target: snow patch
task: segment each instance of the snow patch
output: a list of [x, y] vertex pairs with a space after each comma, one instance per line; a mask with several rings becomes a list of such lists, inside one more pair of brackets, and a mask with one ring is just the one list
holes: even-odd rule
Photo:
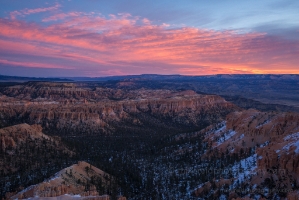
[[80, 198], [82, 196], [78, 194], [74, 195], [69, 194], [65, 194], [63, 195], [68, 196], [76, 198]]
[[253, 118], [254, 117], [256, 116], [254, 115], [252, 115], [248, 117], [243, 120], [245, 122]]
[[270, 122], [272, 121], [270, 120], [266, 120], [265, 122], [255, 127], [257, 128], [257, 129], [269, 123]]
[[260, 145], [260, 147], [264, 147], [268, 145], [269, 145], [269, 143], [271, 142], [267, 141], [266, 142]]
[[216, 134], [222, 132], [220, 131], [224, 131], [226, 128], [226, 124], [224, 122], [223, 126], [215, 131]]
[[223, 136], [218, 139], [218, 141], [217, 146], [218, 146], [235, 135], [236, 133], [237, 132], [231, 130], [227, 132], [223, 135]]
[[220, 125], [221, 127], [215, 130], [211, 130], [209, 133], [209, 134], [213, 134], [211, 138], [212, 139], [214, 139], [214, 137], [219, 135], [221, 132], [225, 131], [226, 127], [226, 121], [224, 121], [216, 125], [219, 127]]
[[232, 170], [234, 177], [237, 177], [232, 185], [231, 184], [232, 189], [237, 187], [237, 184], [239, 184], [245, 181], [251, 176], [248, 175], [254, 174], [256, 169], [257, 169], [257, 161], [256, 163], [257, 158], [257, 154], [255, 154], [251, 156], [241, 160], [235, 164], [232, 168]]
[[299, 132], [297, 133], [296, 133], [289, 135], [285, 137], [284, 138], [285, 141], [291, 139], [297, 139], [298, 141], [299, 137]]
[[289, 151], [290, 147], [295, 146], [296, 147], [295, 152], [297, 155], [299, 152], [299, 147], [298, 149], [299, 145], [299, 140], [295, 142], [292, 142], [288, 144], [283, 147], [283, 150]]
[[285, 137], [284, 136], [284, 141], [292, 140], [290, 141], [292, 142], [290, 142], [281, 149], [288, 151], [289, 151], [290, 147], [294, 146], [296, 147], [295, 152], [296, 153], [298, 154], [299, 152], [299, 132], [292, 134]]

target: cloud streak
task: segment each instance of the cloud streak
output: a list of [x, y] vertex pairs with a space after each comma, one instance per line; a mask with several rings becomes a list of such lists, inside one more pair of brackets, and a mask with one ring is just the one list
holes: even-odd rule
[[[5, 64], [37, 67], [41, 66], [50, 68], [55, 66], [46, 63], [45, 57], [60, 60], [78, 70], [78, 74], [89, 74], [92, 70], [94, 76], [109, 75], [113, 72], [119, 74], [146, 73], [147, 69], [143, 66], [150, 67], [154, 73], [174, 74], [172, 73], [190, 74], [243, 73], [299, 73], [298, 64], [299, 40], [290, 40], [260, 32], [242, 33], [235, 31], [219, 31], [187, 27], [175, 28], [165, 24], [153, 24], [149, 19], [133, 16], [127, 13], [122, 13], [106, 17], [96, 13], [70, 12], [56, 14], [43, 19], [43, 25], [16, 20], [0, 19], [0, 45], [0, 52], [9, 52], [11, 58], [15, 55], [20, 54], [31, 56], [40, 56], [39, 60], [34, 60], [37, 64], [25, 62], [18, 62], [1, 58], [0, 63]], [[19, 11], [23, 14], [27, 14], [51, 11], [59, 8], [59, 4], [52, 7]], [[50, 24], [47, 22], [56, 22]], [[78, 63], [73, 66], [74, 62]]]
[[43, 68], [60, 69], [73, 69], [70, 67], [56, 65], [45, 63], [29, 62], [20, 62], [12, 61], [1, 59], [0, 60], [0, 64], [6, 65], [17, 66], [24, 66], [32, 68]]
[[30, 9], [26, 8], [22, 10], [18, 11], [17, 10], [15, 11], [10, 12], [10, 18], [14, 20], [19, 16], [23, 16], [24, 18], [24, 16], [38, 13], [52, 11], [57, 10], [60, 6], [61, 8], [61, 5], [57, 3], [53, 6], [40, 8]]

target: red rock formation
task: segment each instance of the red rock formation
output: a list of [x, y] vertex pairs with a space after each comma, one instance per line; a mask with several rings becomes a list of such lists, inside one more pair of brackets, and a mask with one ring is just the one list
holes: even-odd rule
[[[60, 171], [52, 178], [41, 183], [27, 188], [17, 194], [10, 197], [11, 200], [16, 198], [20, 199], [24, 198], [45, 197], [56, 197], [60, 199], [64, 199], [64, 195], [68, 195], [68, 198], [71, 199], [77, 195], [76, 199], [78, 199], [78, 195], [82, 197], [79, 199], [101, 200], [109, 200], [111, 196], [105, 195], [101, 195], [96, 191], [96, 187], [92, 184], [87, 192], [84, 186], [77, 183], [78, 178], [83, 182], [89, 180], [91, 175], [96, 177], [101, 178], [105, 176], [112, 177], [100, 169], [99, 169], [85, 162], [78, 162], [78, 164], [73, 165]], [[125, 200], [127, 199], [121, 196], [117, 198], [120, 200]], [[85, 171], [86, 167], [90, 167], [89, 173]], [[69, 174], [70, 171], [72, 171], [72, 175]]]
[[[167, 90], [135, 90], [125, 93], [121, 90], [103, 89], [78, 93], [78, 98], [69, 98], [73, 93], [68, 94], [69, 90], [79, 92], [74, 85], [66, 86], [66, 89], [60, 90], [56, 86], [53, 88], [44, 89], [44, 82], [41, 87], [15, 86], [7, 88], [4, 92], [8, 95], [14, 96], [15, 100], [8, 102], [0, 99], [0, 105], [2, 101], [0, 109], [0, 122], [6, 123], [9, 119], [15, 119], [18, 115], [18, 119], [22, 119], [31, 124], [43, 124], [46, 128], [49, 126], [61, 129], [75, 127], [71, 124], [75, 124], [78, 129], [78, 127], [86, 130], [91, 129], [95, 132], [99, 130], [105, 131], [111, 121], [120, 121], [128, 119], [133, 122], [135, 119], [130, 116], [141, 112], [145, 114], [171, 118], [175, 122], [195, 125], [203, 119], [199, 116], [206, 116], [205, 120], [209, 120], [223, 116], [232, 111], [240, 110], [238, 107], [215, 95], [203, 95], [197, 94], [193, 91], [189, 91], [175, 92]], [[109, 100], [109, 98], [123, 96], [124, 100]], [[24, 94], [26, 96], [31, 95], [30, 99], [26, 98], [26, 103], [22, 103]], [[88, 94], [94, 92], [100, 98], [94, 98]], [[62, 94], [58, 97], [53, 94]], [[39, 96], [42, 94], [48, 94], [45, 96]]]
[[20, 142], [24, 142], [27, 137], [30, 137], [31, 139], [38, 138], [50, 139], [51, 138], [42, 133], [42, 127], [39, 125], [31, 125], [31, 126], [27, 124], [21, 124], [13, 126], [12, 126], [1, 129], [0, 130], [0, 145], [3, 151], [7, 148], [15, 148]]

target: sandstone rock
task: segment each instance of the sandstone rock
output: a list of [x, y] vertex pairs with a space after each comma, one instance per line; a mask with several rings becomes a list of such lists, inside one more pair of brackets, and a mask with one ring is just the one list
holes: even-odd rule
[[50, 137], [42, 133], [42, 129], [40, 125], [33, 125], [31, 126], [27, 124], [21, 124], [13, 126], [12, 126], [0, 129], [0, 145], [4, 151], [7, 148], [15, 148], [19, 143], [24, 142], [25, 139], [29, 137], [32, 139], [39, 138], [50, 139]]
[[[215, 95], [205, 95], [197, 94], [193, 91], [188, 91], [176, 92], [168, 90], [134, 90], [126, 93], [121, 90], [105, 89], [93, 90], [81, 88], [77, 88], [76, 84], [64, 85], [62, 84], [33, 83], [23, 86], [15, 86], [6, 88], [4, 93], [11, 96], [8, 98], [13, 98], [20, 104], [14, 104], [14, 102], [6, 102], [0, 108], [0, 113], [6, 113], [0, 116], [0, 122], [5, 123], [16, 116], [30, 124], [41, 124], [45, 128], [54, 128], [59, 131], [67, 129], [72, 131], [76, 126], [76, 130], [83, 130], [91, 132], [104, 132], [113, 130], [108, 128], [110, 124], [115, 122], [132, 121], [132, 125], [141, 123], [133, 119], [132, 115], [145, 113], [150, 116], [156, 116], [164, 118], [171, 118], [174, 123], [179, 123], [190, 126], [190, 125], [197, 126], [199, 122], [205, 121], [209, 122], [213, 119], [217, 119], [223, 117], [231, 111], [242, 110], [236, 106]], [[22, 94], [31, 95], [31, 98], [24, 100]], [[124, 96], [119, 100], [110, 100], [116, 96]], [[70, 98], [70, 96], [75, 96], [78, 98]], [[20, 101], [26, 101], [26, 107], [24, 103]], [[88, 98], [88, 104], [85, 102]], [[65, 88], [59, 88], [60, 86]]]
[[[21, 198], [31, 198], [36, 196], [43, 197], [57, 197], [57, 199], [63, 198], [63, 195], [67, 194], [68, 195], [81, 195], [81, 197], [87, 197], [83, 199], [92, 199], [107, 200], [111, 198], [107, 195], [102, 195], [100, 196], [96, 190], [96, 185], [91, 185], [89, 191], [85, 191], [85, 187], [82, 185], [76, 183], [77, 179], [81, 179], [86, 181], [90, 179], [89, 175], [91, 174], [98, 178], [102, 178], [105, 176], [111, 177], [107, 173], [83, 161], [76, 164], [62, 170], [49, 180], [45, 180], [45, 181], [41, 183], [27, 188], [17, 194], [13, 195], [10, 199]], [[67, 173], [65, 172], [72, 170], [72, 176], [68, 177], [68, 179], [64, 179], [63, 176]], [[87, 175], [85, 168], [92, 166]], [[126, 197], [119, 197], [120, 200], [126, 200]], [[109, 184], [110, 178], [107, 179], [107, 184]]]

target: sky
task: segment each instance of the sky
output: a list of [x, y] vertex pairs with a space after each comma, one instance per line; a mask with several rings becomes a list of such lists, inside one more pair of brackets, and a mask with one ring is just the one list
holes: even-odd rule
[[50, 77], [95, 77], [140, 74], [171, 74], [194, 75], [227, 74], [299, 74], [299, 0], [293, 0], [153, 0], [149, 1], [137, 0], [44, 0], [0, 0], [0, 75]]

